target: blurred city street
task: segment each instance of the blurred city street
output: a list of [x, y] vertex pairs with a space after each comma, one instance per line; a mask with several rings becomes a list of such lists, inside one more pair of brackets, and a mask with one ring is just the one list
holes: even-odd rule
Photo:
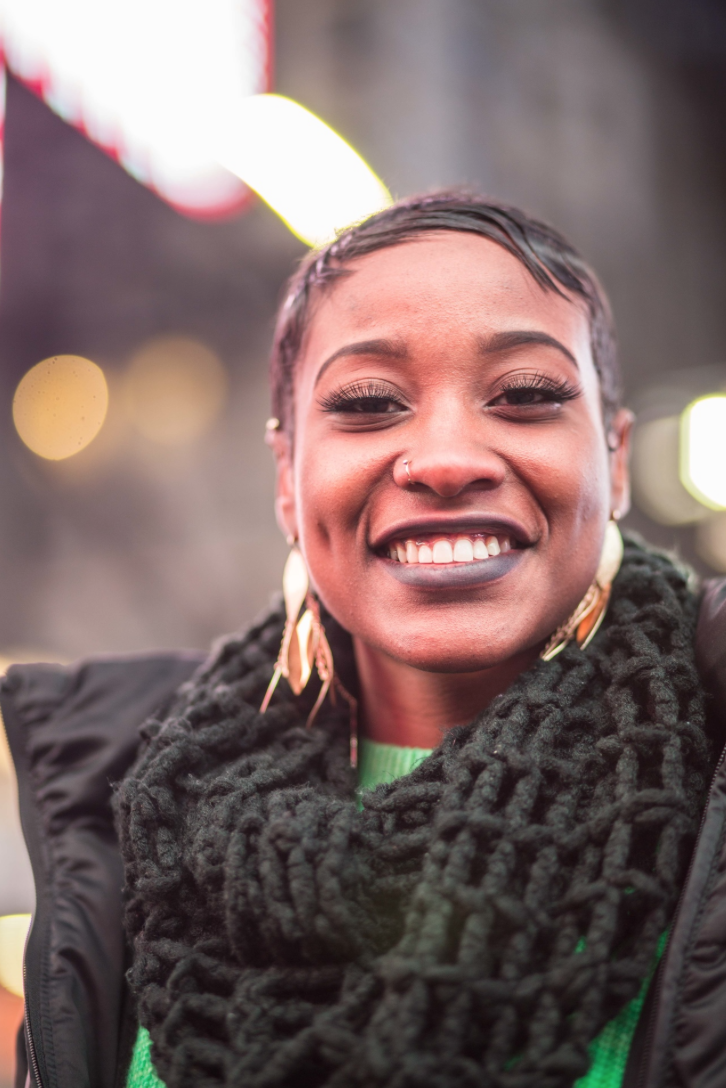
[[[8, 57], [0, 257], [0, 656], [4, 661], [71, 661], [88, 654], [207, 646], [214, 637], [247, 625], [277, 591], [287, 548], [273, 516], [273, 461], [263, 439], [269, 408], [266, 367], [274, 313], [285, 281], [309, 247], [267, 203], [239, 183], [222, 214], [190, 214], [128, 171], [51, 107], [14, 66]], [[655, 544], [675, 549], [703, 575], [726, 571], [726, 126], [726, 8], [711, 0], [276, 0], [270, 40], [269, 89], [304, 106], [344, 138], [396, 198], [442, 185], [467, 185], [522, 206], [562, 230], [600, 273], [613, 304], [620, 341], [627, 402], [638, 414], [633, 467], [635, 508], [624, 522]], [[104, 390], [95, 436], [73, 456], [37, 451], [22, 428], [20, 382], [37, 363], [66, 355], [91, 362]], [[0, 748], [0, 1088], [9, 1088], [22, 985], [11, 980], [26, 922], [2, 924], [33, 909], [32, 878], [21, 843], [13, 778], [5, 747]], [[301, 165], [278, 147], [281, 170], [292, 188]], [[708, 410], [687, 407], [707, 397]]]

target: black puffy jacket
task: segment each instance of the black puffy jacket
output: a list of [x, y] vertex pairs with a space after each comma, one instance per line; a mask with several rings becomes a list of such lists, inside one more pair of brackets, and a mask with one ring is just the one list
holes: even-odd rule
[[[26, 951], [25, 1026], [19, 1040], [16, 1088], [123, 1088], [136, 1026], [133, 1010], [127, 1007], [123, 978], [128, 956], [122, 933], [122, 867], [111, 812], [111, 790], [132, 763], [139, 743], [139, 726], [149, 714], [160, 709], [203, 658], [189, 653], [89, 660], [71, 668], [45, 665], [11, 667], [0, 689], [0, 703], [18, 778], [21, 819], [35, 878], [36, 910]], [[630, 1053], [623, 1088], [726, 1088], [726, 715], [726, 580], [706, 583], [696, 639], [697, 662], [710, 696], [709, 724], [721, 753], [714, 773], [692, 859], [663, 958], [649, 990]]]

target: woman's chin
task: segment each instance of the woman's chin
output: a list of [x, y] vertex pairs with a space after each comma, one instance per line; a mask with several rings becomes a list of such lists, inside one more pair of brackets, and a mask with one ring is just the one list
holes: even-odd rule
[[409, 667], [423, 672], [443, 674], [461, 674], [476, 673], [510, 666], [515, 660], [527, 663], [535, 657], [546, 640], [536, 632], [518, 633], [514, 638], [510, 632], [503, 631], [498, 635], [487, 629], [488, 624], [472, 625], [470, 614], [467, 618], [468, 627], [466, 631], [457, 630], [459, 625], [435, 624], [437, 630], [424, 631], [418, 623], [408, 624], [402, 616], [397, 630], [394, 616], [386, 638], [369, 639], [362, 633], [360, 640], [385, 655]]

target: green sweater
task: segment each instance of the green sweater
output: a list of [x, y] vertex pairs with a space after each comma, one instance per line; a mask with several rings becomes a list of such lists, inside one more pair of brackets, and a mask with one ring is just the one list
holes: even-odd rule
[[[624, 1072], [631, 1043], [652, 974], [665, 946], [666, 938], [665, 933], [659, 943], [654, 963], [637, 996], [610, 1021], [590, 1045], [592, 1064], [587, 1074], [576, 1082], [574, 1088], [621, 1088]], [[430, 750], [395, 746], [371, 741], [361, 738], [358, 787], [362, 790], [371, 789], [380, 784], [391, 782], [410, 772], [430, 754]], [[150, 1038], [145, 1028], [139, 1028], [133, 1052], [125, 1088], [166, 1088], [155, 1072], [151, 1059]]]

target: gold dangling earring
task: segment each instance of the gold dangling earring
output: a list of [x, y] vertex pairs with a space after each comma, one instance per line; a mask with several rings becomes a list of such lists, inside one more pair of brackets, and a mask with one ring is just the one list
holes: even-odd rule
[[[349, 704], [351, 718], [350, 731], [350, 763], [354, 768], [357, 764], [357, 702], [347, 691], [335, 674], [333, 656], [321, 619], [318, 602], [310, 590], [309, 577], [305, 561], [296, 543], [292, 541], [292, 545], [283, 573], [283, 595], [286, 612], [286, 619], [280, 648], [273, 675], [260, 708], [260, 713], [265, 713], [281, 677], [285, 678], [296, 696], [301, 694], [310, 680], [314, 665], [321, 682], [321, 688], [305, 725], [310, 729], [328, 693], [335, 705], [335, 692], [339, 692]], [[307, 606], [301, 617], [297, 619], [304, 602]]]
[[600, 560], [594, 580], [584, 597], [568, 620], [555, 631], [540, 654], [541, 660], [550, 661], [565, 648], [574, 637], [579, 647], [584, 650], [593, 639], [605, 616], [611, 593], [612, 583], [620, 568], [623, 555], [623, 539], [616, 521], [620, 513], [615, 510], [606, 527]]
[[303, 690], [307, 682], [311, 668], [309, 657], [310, 623], [307, 613], [298, 623], [300, 609], [307, 596], [309, 585], [309, 577], [304, 560], [297, 546], [293, 542], [283, 573], [283, 595], [286, 612], [286, 620], [281, 644], [274, 672], [260, 709], [264, 714], [281, 677], [285, 677], [296, 695]]

